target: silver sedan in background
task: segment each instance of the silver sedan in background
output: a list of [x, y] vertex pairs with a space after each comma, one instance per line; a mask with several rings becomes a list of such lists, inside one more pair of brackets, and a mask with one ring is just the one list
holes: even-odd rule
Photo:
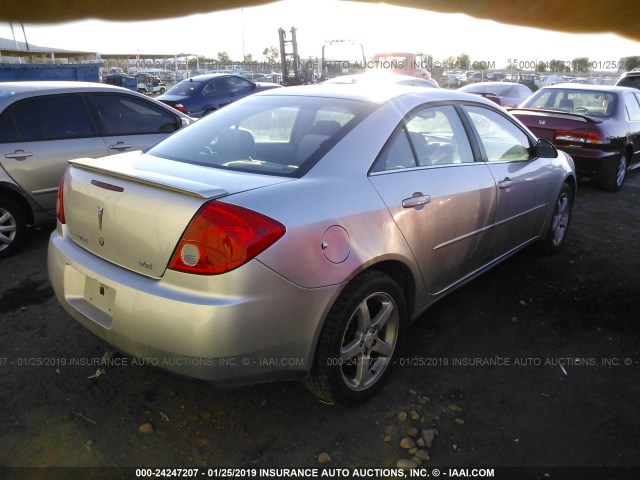
[[153, 99], [120, 87], [90, 82], [61, 81], [0, 82], [0, 258], [12, 255], [25, 239], [28, 225], [37, 226], [54, 222], [58, 184], [67, 167], [69, 159], [89, 157], [94, 158], [148, 148], [177, 130], [193, 122], [193, 119]]
[[531, 243], [549, 254], [559, 250], [565, 241], [576, 185], [572, 160], [545, 141], [539, 141], [508, 113], [481, 97], [443, 90], [396, 87], [366, 89], [363, 85], [323, 85], [278, 89], [248, 97], [214, 113], [144, 152], [123, 153], [107, 162], [89, 159], [72, 161], [58, 192], [58, 223], [49, 243], [48, 272], [56, 295], [65, 310], [89, 330], [117, 348], [167, 370], [211, 381], [241, 383], [300, 378], [312, 392], [330, 403], [357, 404], [369, 399], [386, 380], [398, 355], [407, 326], [438, 299]]
[[457, 89], [460, 91], [471, 93], [485, 97], [506, 108], [513, 108], [519, 105], [533, 93], [530, 88], [523, 84], [508, 82], [480, 82], [466, 85]]

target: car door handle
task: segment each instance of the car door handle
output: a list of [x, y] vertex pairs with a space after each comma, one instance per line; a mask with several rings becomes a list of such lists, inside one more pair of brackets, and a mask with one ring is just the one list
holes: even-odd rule
[[110, 145], [109, 148], [109, 149], [113, 149], [117, 150], [124, 149], [132, 148], [132, 145], [124, 143], [125, 142], [118, 142], [114, 145]]
[[425, 195], [420, 192], [416, 192], [412, 197], [404, 199], [402, 202], [402, 206], [405, 208], [414, 208], [423, 206], [429, 203], [431, 199], [429, 195]]
[[5, 158], [9, 158], [22, 159], [33, 156], [33, 153], [25, 151], [26, 150], [17, 150], [13, 153], [5, 154]]
[[514, 186], [515, 182], [508, 178], [505, 178], [505, 179], [501, 181], [498, 183], [498, 187], [501, 189], [509, 189]]

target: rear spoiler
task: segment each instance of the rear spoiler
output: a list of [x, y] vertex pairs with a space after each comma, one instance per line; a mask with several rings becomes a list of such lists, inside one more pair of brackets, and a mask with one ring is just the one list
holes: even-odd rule
[[69, 164], [75, 167], [85, 170], [107, 175], [142, 184], [153, 186], [191, 196], [204, 199], [212, 199], [221, 197], [230, 194], [226, 189], [194, 181], [166, 175], [161, 173], [153, 172], [131, 168], [127, 169], [105, 168], [109, 165], [108, 161], [95, 162], [96, 159], [84, 158], [80, 159], [69, 160]]
[[603, 120], [597, 120], [591, 117], [582, 114], [548, 109], [513, 108], [507, 110], [512, 114], [523, 114], [546, 117], [551, 117], [560, 118], [568, 120], [581, 121], [587, 123], [601, 123]]

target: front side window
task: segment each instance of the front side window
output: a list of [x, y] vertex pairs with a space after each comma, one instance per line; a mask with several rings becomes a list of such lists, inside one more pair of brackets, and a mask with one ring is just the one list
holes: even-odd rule
[[166, 134], [177, 130], [180, 126], [175, 116], [150, 102], [130, 95], [112, 94], [93, 94], [92, 98], [102, 125], [105, 136], [148, 134]]
[[18, 102], [7, 108], [0, 118], [0, 128], [3, 132], [0, 136], [0, 141], [5, 142], [58, 140], [90, 137], [94, 135], [81, 95], [56, 95], [54, 96], [38, 97]]
[[488, 162], [498, 162], [528, 160], [530, 157], [530, 151], [531, 145], [528, 136], [514, 124], [502, 115], [487, 108], [465, 105], [463, 108], [468, 115], [472, 124], [476, 131], [487, 158]]

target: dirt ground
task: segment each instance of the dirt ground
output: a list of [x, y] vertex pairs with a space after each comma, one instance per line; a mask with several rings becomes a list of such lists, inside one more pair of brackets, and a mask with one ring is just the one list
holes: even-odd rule
[[[526, 250], [433, 306], [410, 330], [401, 357], [389, 382], [371, 402], [356, 409], [323, 405], [297, 382], [270, 384], [235, 390], [220, 390], [202, 382], [176, 377], [150, 366], [132, 365], [132, 359], [115, 354], [105, 367], [99, 361], [112, 355], [110, 347], [87, 332], [65, 313], [54, 298], [46, 275], [47, 228], [32, 233], [28, 245], [18, 255], [0, 262], [0, 465], [0, 478], [87, 478], [90, 472], [107, 472], [98, 478], [135, 478], [133, 471], [98, 470], [55, 477], [52, 471], [13, 469], [5, 467], [65, 467], [302, 468], [396, 468], [398, 460], [412, 457], [400, 444], [406, 436], [416, 442], [424, 428], [439, 431], [422, 467], [442, 469], [445, 479], [456, 474], [451, 469], [496, 468], [496, 478], [640, 478], [640, 325], [638, 321], [640, 286], [640, 174], [631, 174], [621, 194], [610, 194], [581, 182], [565, 251], [551, 258]], [[524, 470], [511, 470], [507, 467], [529, 467]]]

